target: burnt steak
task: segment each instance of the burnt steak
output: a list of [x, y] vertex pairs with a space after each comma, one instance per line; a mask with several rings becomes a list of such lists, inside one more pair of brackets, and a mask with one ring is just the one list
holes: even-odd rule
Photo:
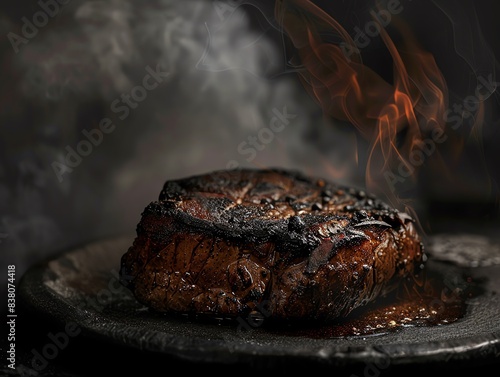
[[220, 171], [166, 182], [157, 201], [150, 203], [143, 212], [133, 244], [122, 257], [120, 270], [121, 280], [134, 294], [138, 301], [159, 312], [194, 313], [222, 317], [234, 317], [248, 314], [265, 303], [268, 317], [278, 319], [314, 319], [329, 320], [345, 316], [354, 309], [386, 294], [418, 270], [424, 258], [422, 244], [411, 217], [358, 190], [282, 169], [241, 169], [229, 171]]

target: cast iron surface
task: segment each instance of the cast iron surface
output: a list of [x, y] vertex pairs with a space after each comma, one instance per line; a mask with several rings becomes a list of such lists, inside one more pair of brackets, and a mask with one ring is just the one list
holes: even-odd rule
[[[132, 242], [133, 236], [122, 236], [93, 242], [60, 254], [45, 262], [32, 267], [22, 278], [19, 289], [20, 298], [27, 307], [62, 324], [72, 321], [80, 327], [85, 338], [102, 344], [139, 350], [144, 353], [167, 355], [182, 360], [197, 362], [254, 365], [270, 365], [274, 363], [300, 362], [309, 365], [336, 367], [373, 363], [381, 365], [414, 365], [459, 362], [483, 364], [500, 358], [500, 282], [500, 265], [484, 256], [480, 257], [487, 262], [467, 266], [470, 276], [483, 282], [484, 293], [468, 300], [466, 316], [457, 322], [442, 326], [430, 327], [407, 327], [395, 332], [374, 336], [321, 339], [272, 333], [259, 326], [253, 327], [248, 331], [238, 331], [235, 325], [224, 322], [202, 322], [187, 318], [167, 316], [151, 312], [136, 301], [130, 292], [118, 283], [118, 274], [120, 257]], [[439, 268], [445, 272], [457, 268], [446, 259], [441, 249], [433, 259], [431, 242], [429, 268]], [[453, 236], [446, 236], [450, 241], [448, 247], [453, 249]]]

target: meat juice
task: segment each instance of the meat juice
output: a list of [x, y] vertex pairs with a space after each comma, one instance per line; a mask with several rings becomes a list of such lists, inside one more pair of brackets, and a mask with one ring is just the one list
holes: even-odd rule
[[312, 338], [338, 338], [360, 336], [370, 336], [381, 335], [400, 330], [407, 327], [438, 326], [446, 325], [460, 320], [466, 314], [467, 300], [481, 293], [480, 282], [473, 279], [465, 268], [444, 272], [440, 269], [426, 268], [425, 270], [404, 282], [392, 293], [356, 310], [352, 311], [348, 316], [329, 323], [307, 323], [269, 324], [263, 327], [272, 332], [298, 336], [306, 336]]

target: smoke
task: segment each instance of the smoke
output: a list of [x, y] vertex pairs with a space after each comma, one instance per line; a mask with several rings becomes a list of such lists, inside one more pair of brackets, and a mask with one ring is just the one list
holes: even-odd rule
[[[432, 202], [449, 203], [447, 209], [456, 208], [458, 203], [467, 202], [469, 206], [461, 206], [464, 213], [470, 210], [472, 215], [483, 221], [493, 217], [498, 218], [499, 176], [495, 161], [499, 161], [500, 155], [496, 146], [499, 140], [498, 115], [500, 108], [498, 87], [499, 81], [497, 72], [499, 67], [496, 39], [497, 31], [492, 28], [493, 20], [490, 15], [496, 4], [492, 2], [481, 3], [468, 0], [457, 1], [441, 0], [432, 0], [417, 8], [414, 3], [409, 21], [418, 31], [421, 39], [436, 58], [447, 81], [449, 92], [449, 106], [447, 111], [448, 131], [448, 140], [439, 147], [435, 157], [436, 164], [423, 171], [419, 184], [420, 195], [428, 199], [429, 216], [441, 215]], [[421, 22], [426, 16], [428, 23]], [[446, 205], [440, 208], [446, 210]]]
[[[491, 76], [495, 79], [498, 63], [491, 48], [485, 40], [477, 14], [476, 10], [472, 1], [464, 1], [457, 7], [455, 2], [447, 0], [443, 1], [439, 1], [432, 0], [432, 2], [446, 17], [452, 32], [453, 40], [452, 45], [458, 57], [468, 66], [468, 73], [477, 81], [469, 80], [470, 86], [466, 88], [468, 92], [473, 92], [477, 86], [481, 84], [478, 78]], [[454, 77], [455, 80], [460, 77]]]
[[[255, 5], [230, 3], [230, 7], [218, 8], [224, 2], [156, 0], [145, 2], [137, 0], [108, 1], [74, 1], [61, 9], [32, 37], [24, 36], [22, 17], [32, 21], [34, 12], [41, 12], [36, 4], [14, 12], [6, 11], [0, 19], [2, 34], [15, 33], [27, 41], [14, 47], [8, 38], [3, 40], [1, 62], [3, 69], [0, 153], [0, 243], [2, 264], [16, 264], [19, 276], [32, 264], [69, 247], [103, 237], [133, 232], [144, 207], [157, 197], [165, 180], [226, 168], [230, 161], [236, 161], [239, 166], [279, 166], [299, 169], [311, 173], [328, 175], [323, 166], [316, 162], [324, 153], [314, 145], [317, 135], [334, 141], [340, 147], [328, 157], [343, 160], [347, 149], [292, 75], [287, 74], [281, 37]], [[283, 130], [261, 141], [252, 160], [237, 147], [270, 126], [276, 111], [284, 111], [293, 117]], [[103, 123], [112, 131], [99, 138], [97, 133]]]
[[[498, 216], [498, 171], [493, 161], [498, 161], [498, 95], [496, 73], [498, 61], [489, 42], [496, 40], [482, 31], [491, 29], [492, 18], [485, 17], [492, 4], [478, 4], [468, 0], [456, 1], [364, 1], [349, 3], [357, 9], [348, 16], [339, 2], [317, 4], [304, 0], [284, 0], [276, 3], [290, 41], [290, 61], [294, 61], [307, 90], [320, 104], [326, 115], [350, 122], [368, 141], [359, 139], [359, 164], [367, 166], [367, 185], [370, 191], [376, 191], [394, 205], [413, 207], [418, 213], [431, 218], [440, 217], [458, 206], [463, 212], [485, 220]], [[387, 97], [383, 87], [393, 87], [397, 89]], [[394, 108], [394, 102], [398, 111], [393, 119], [387, 117]], [[371, 123], [372, 119], [379, 119], [378, 128]], [[413, 102], [403, 101], [408, 93]], [[413, 34], [416, 44], [408, 44]], [[378, 153], [365, 154], [367, 149]], [[435, 202], [447, 203], [436, 207]]]

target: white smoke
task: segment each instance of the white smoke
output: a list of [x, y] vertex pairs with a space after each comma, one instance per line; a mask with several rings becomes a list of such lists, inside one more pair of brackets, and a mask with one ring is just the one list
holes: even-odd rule
[[[327, 140], [336, 138], [328, 132], [320, 111], [293, 76], [285, 73], [285, 58], [282, 45], [263, 17], [257, 22], [258, 8], [231, 5], [220, 11], [221, 2], [158, 0], [108, 0], [104, 1], [74, 1], [62, 10], [26, 44], [19, 45], [19, 53], [6, 51], [14, 61], [13, 78], [2, 87], [3, 94], [9, 92], [19, 106], [12, 106], [2, 120], [2, 161], [0, 165], [1, 233], [9, 235], [0, 245], [5, 250], [1, 255], [10, 263], [18, 263], [19, 274], [32, 263], [68, 246], [117, 233], [133, 232], [145, 205], [156, 199], [165, 180], [226, 168], [229, 161], [237, 161], [240, 166], [280, 166], [328, 174], [318, 159], [322, 153], [307, 137], [317, 138], [319, 132]], [[74, 149], [82, 138], [82, 131], [96, 128], [102, 118], [110, 118], [117, 127], [59, 183], [51, 164], [64, 158], [68, 146]], [[146, 67], [159, 67], [169, 72], [169, 76], [121, 121], [110, 105], [142, 82]], [[296, 117], [252, 160], [238, 151], [238, 145], [269, 125], [274, 115], [273, 110], [285, 109]], [[2, 30], [16, 30], [14, 24], [3, 18]], [[337, 138], [338, 154], [342, 156], [342, 142]]]

